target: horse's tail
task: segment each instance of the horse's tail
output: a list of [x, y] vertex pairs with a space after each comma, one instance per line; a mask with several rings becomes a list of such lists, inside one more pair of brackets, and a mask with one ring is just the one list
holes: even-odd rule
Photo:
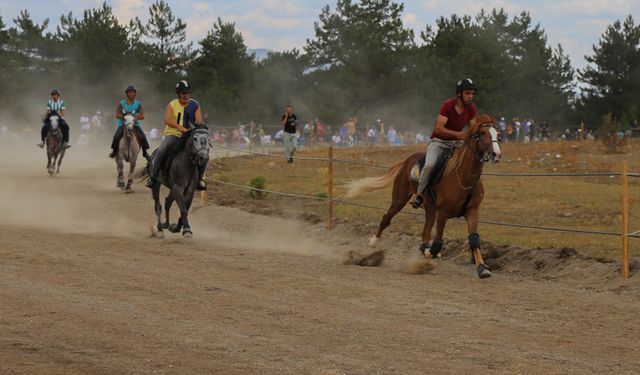
[[353, 198], [361, 195], [361, 194], [386, 187], [392, 183], [397, 175], [401, 172], [405, 160], [401, 160], [392, 166], [384, 175], [377, 177], [369, 177], [353, 181], [347, 184], [348, 190], [345, 196], [347, 198]]
[[150, 175], [151, 165], [151, 161], [147, 161], [146, 167], [141, 170], [136, 172], [135, 173], [133, 177], [135, 179], [139, 182], [146, 178]]

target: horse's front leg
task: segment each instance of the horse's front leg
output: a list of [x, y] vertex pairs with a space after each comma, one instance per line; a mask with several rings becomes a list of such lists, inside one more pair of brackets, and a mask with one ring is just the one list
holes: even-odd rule
[[492, 276], [490, 269], [484, 262], [481, 252], [481, 246], [480, 237], [477, 231], [477, 226], [479, 219], [479, 207], [474, 207], [467, 209], [465, 217], [467, 224], [469, 236], [468, 239], [472, 258], [477, 268], [477, 273], [480, 278], [487, 278]]
[[443, 247], [443, 236], [446, 223], [448, 216], [446, 213], [441, 210], [434, 209], [436, 212], [436, 234], [432, 243], [429, 249], [432, 258], [436, 258], [441, 256], [440, 253]]
[[154, 201], [154, 207], [157, 218], [157, 237], [159, 238], [163, 238], [164, 236], [163, 227], [161, 221], [162, 211], [162, 207], [160, 203], [160, 186], [158, 185], [159, 186], [155, 186], [152, 190], [152, 194]]
[[59, 174], [60, 170], [60, 165], [61, 167], [62, 160], [64, 156], [64, 151], [62, 151], [58, 157], [57, 167], [56, 174]]
[[130, 160], [130, 165], [128, 177], [128, 180], [126, 185], [125, 190], [130, 191], [132, 187], [133, 181], [133, 177], [135, 170], [136, 164], [136, 160], [134, 159]]
[[123, 158], [119, 156], [118, 156], [116, 161], [117, 167], [117, 174], [118, 172], [117, 179], [117, 188], [121, 189], [125, 188], [123, 172], [124, 165], [123, 164]]
[[170, 209], [175, 199], [173, 192], [174, 191], [170, 191], [165, 200], [165, 212], [166, 220], [163, 226], [164, 228], [169, 229], [170, 227]]
[[[186, 199], [189, 197], [185, 197], [185, 193], [188, 193], [191, 188], [185, 191], [184, 189], [179, 189], [179, 191], [174, 192], [175, 198], [176, 203], [180, 210], [180, 217], [178, 225], [183, 227], [183, 236], [186, 238], [192, 238], [192, 232], [189, 225], [188, 218], [188, 212], [190, 204], [190, 200]], [[191, 199], [193, 196], [193, 191], [191, 191]]]

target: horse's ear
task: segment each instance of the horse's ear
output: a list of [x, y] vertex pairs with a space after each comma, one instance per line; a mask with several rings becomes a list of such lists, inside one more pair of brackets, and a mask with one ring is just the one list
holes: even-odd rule
[[[477, 124], [478, 127], [481, 124], [488, 124], [495, 123], [496, 119], [492, 115], [488, 114], [482, 114], [475, 117]], [[472, 131], [478, 130], [476, 129], [472, 129]]]

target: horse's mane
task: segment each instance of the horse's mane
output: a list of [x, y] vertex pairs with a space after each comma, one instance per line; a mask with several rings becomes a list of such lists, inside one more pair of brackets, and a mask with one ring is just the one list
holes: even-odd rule
[[[454, 152], [447, 164], [445, 169], [444, 174], [448, 174], [456, 168], [458, 167], [465, 154], [471, 150], [467, 147], [458, 147]], [[475, 117], [476, 121], [476, 125], [472, 128], [469, 129], [470, 136], [477, 133], [483, 124], [490, 124], [496, 122], [495, 118], [491, 115], [487, 114], [482, 114]]]

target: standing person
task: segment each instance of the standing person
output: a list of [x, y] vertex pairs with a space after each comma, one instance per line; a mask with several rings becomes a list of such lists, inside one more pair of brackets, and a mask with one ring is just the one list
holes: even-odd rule
[[[176, 84], [175, 89], [178, 98], [173, 100], [167, 105], [165, 113], [165, 121], [164, 138], [161, 144], [158, 148], [152, 161], [150, 175], [145, 186], [152, 188], [159, 182], [159, 172], [169, 154], [175, 151], [178, 146], [181, 142], [181, 137], [191, 130], [192, 124], [195, 126], [201, 126], [203, 122], [201, 107], [198, 101], [191, 98], [191, 87], [186, 80], [182, 80]], [[199, 179], [198, 190], [206, 190], [206, 183], [203, 178], [206, 166], [199, 171]]]
[[144, 158], [148, 160], [149, 156], [147, 151], [149, 148], [149, 144], [144, 132], [141, 127], [139, 121], [144, 119], [144, 110], [140, 102], [135, 99], [137, 91], [134, 85], [128, 85], [125, 90], [126, 98], [121, 100], [116, 110], [115, 116], [117, 120], [117, 129], [114, 135], [111, 146], [112, 151], [108, 156], [113, 159], [117, 154], [120, 140], [124, 132], [124, 123], [123, 121], [125, 114], [130, 113], [134, 118], [134, 129], [138, 136], [142, 141], [141, 147], [142, 149]]
[[539, 127], [540, 127], [540, 137], [541, 141], [545, 141], [549, 140], [550, 136], [549, 131], [550, 130], [549, 126], [546, 122], [542, 122]]
[[50, 129], [51, 125], [49, 121], [49, 116], [53, 113], [60, 115], [59, 125], [63, 135], [63, 147], [67, 148], [71, 147], [69, 143], [69, 127], [64, 117], [66, 106], [65, 102], [60, 97], [60, 91], [54, 88], [51, 92], [51, 99], [48, 101], [47, 106], [46, 118], [41, 129], [41, 143], [37, 144], [38, 147], [43, 148], [45, 143], [45, 139]]
[[476, 88], [475, 84], [472, 80], [467, 78], [457, 82], [456, 87], [456, 97], [447, 100], [441, 105], [434, 129], [431, 135], [431, 139], [427, 147], [426, 160], [420, 175], [416, 198], [412, 205], [413, 208], [418, 208], [422, 206], [424, 202], [424, 192], [428, 184], [434, 167], [437, 163], [443, 153], [450, 149], [457, 140], [462, 140], [468, 138], [468, 133], [463, 129], [468, 123], [470, 127], [476, 126], [476, 107], [472, 102], [476, 93]]
[[296, 133], [297, 129], [297, 116], [293, 112], [293, 107], [290, 105], [285, 105], [285, 112], [282, 117], [281, 124], [284, 128], [284, 132], [283, 136], [285, 151], [285, 157], [288, 163], [292, 163], [294, 154], [297, 149], [297, 138]]

